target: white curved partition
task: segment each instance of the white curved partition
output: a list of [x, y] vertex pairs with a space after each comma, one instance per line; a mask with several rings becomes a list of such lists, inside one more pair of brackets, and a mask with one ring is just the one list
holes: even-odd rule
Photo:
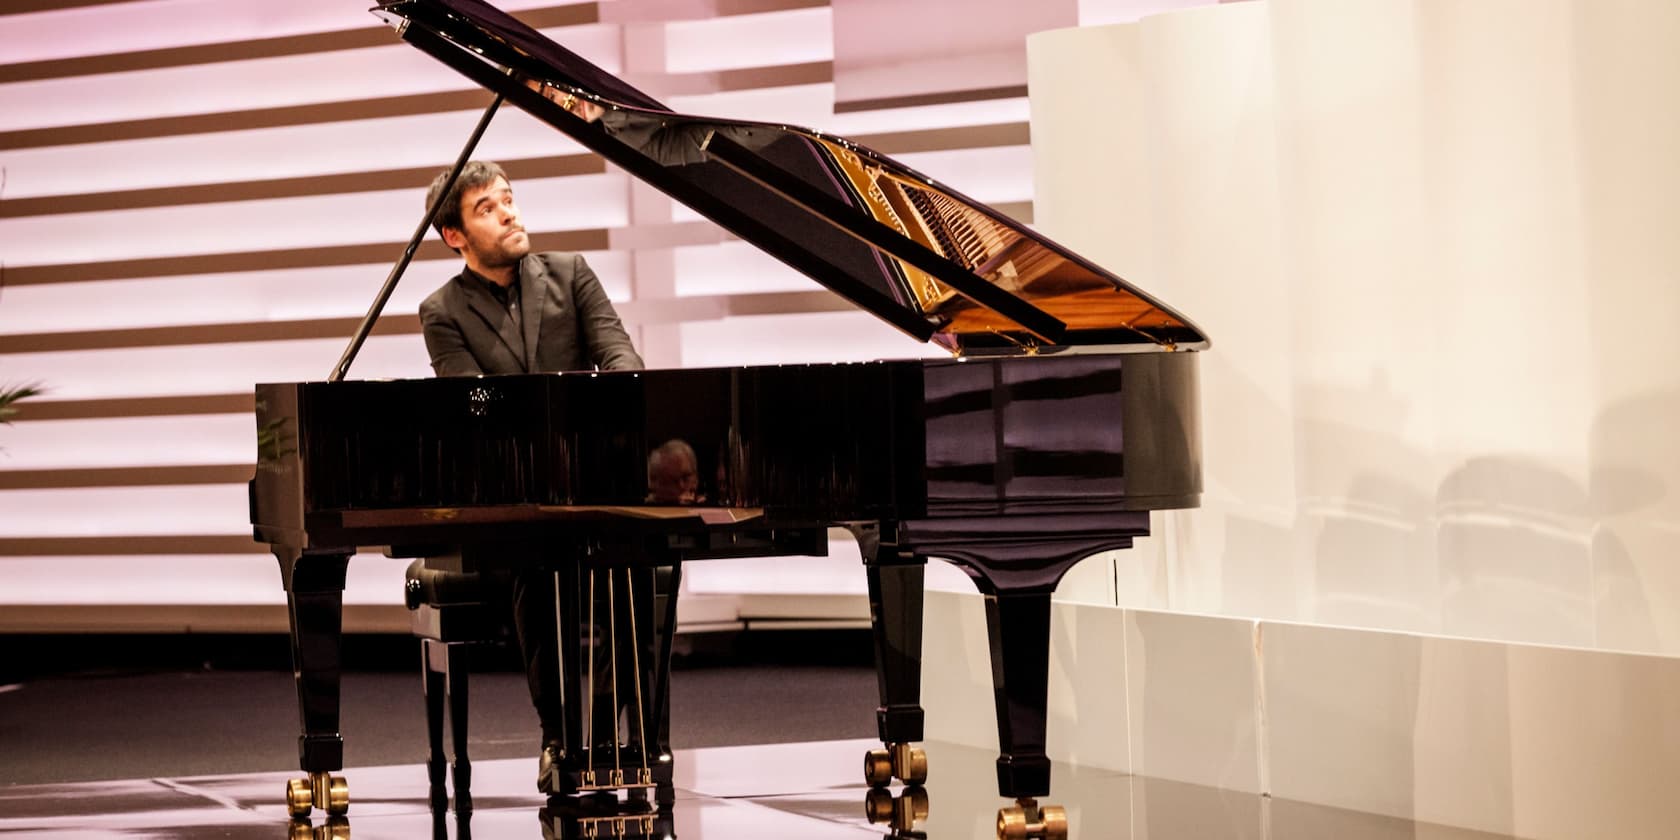
[[[1275, 797], [1255, 814], [1254, 836], [1334, 836], [1334, 829], [1297, 823], [1289, 799], [1521, 837], [1668, 837], [1680, 810], [1661, 782], [1680, 769], [1680, 414], [1680, 98], [1680, 5], [1632, 0], [1255, 0], [1155, 16], [1133, 24], [1042, 33], [1028, 39], [1037, 223], [1041, 230], [1161, 297], [1205, 327], [1214, 345], [1203, 356], [1204, 507], [1157, 516], [1152, 539], [1111, 558], [1112, 575], [1083, 575], [1066, 586], [1053, 633], [1051, 755], [1085, 764]], [[986, 729], [942, 716], [989, 681], [972, 663], [976, 639], [935, 637], [928, 709], [934, 737], [988, 744]], [[930, 626], [977, 627], [975, 598], [937, 592], [929, 598]]]
[[[1173, 515], [1157, 548], [1177, 583], [1169, 598], [1139, 605], [1496, 639], [1680, 655], [1680, 577], [1655, 560], [1680, 550], [1680, 452], [1674, 443], [1680, 350], [1680, 194], [1680, 9], [1649, 3], [1276, 0], [1224, 5], [1149, 18], [1135, 25], [1049, 32], [1033, 38], [1033, 127], [1039, 227], [1186, 310], [1210, 331], [1215, 348], [1204, 356], [1208, 504], [1199, 512]], [[1254, 565], [1288, 585], [1258, 583]]]

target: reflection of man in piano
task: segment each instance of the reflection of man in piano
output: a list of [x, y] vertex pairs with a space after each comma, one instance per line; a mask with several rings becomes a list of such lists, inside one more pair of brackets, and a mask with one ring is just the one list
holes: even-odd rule
[[[427, 194], [428, 207], [448, 188], [434, 225], [446, 243], [464, 258], [464, 269], [421, 303], [424, 336], [434, 370], [440, 375], [510, 374], [594, 369], [640, 369], [644, 367], [603, 288], [581, 255], [555, 252], [533, 253], [506, 175], [495, 162], [471, 161], [452, 185], [445, 171], [434, 180]], [[533, 702], [541, 722], [544, 748], [537, 785], [544, 793], [555, 793], [552, 768], [564, 729], [551, 577], [539, 569], [517, 573], [512, 586], [513, 615]]]
[[598, 123], [608, 135], [666, 166], [676, 166], [706, 162], [709, 158], [703, 148], [714, 133], [750, 149], [759, 149], [779, 138], [775, 132], [759, 127], [708, 122], [691, 118], [684, 119], [621, 108], [607, 109], [596, 103], [560, 88], [531, 81], [527, 85], [585, 122]]
[[693, 448], [683, 440], [673, 439], [656, 448], [649, 456], [647, 469], [648, 485], [648, 501], [659, 503], [692, 504], [704, 502], [704, 497], [698, 493], [698, 461]]

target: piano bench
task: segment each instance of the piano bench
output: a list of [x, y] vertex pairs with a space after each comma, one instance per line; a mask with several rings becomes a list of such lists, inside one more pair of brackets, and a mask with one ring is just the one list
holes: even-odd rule
[[[422, 557], [413, 561], [406, 570], [405, 603], [411, 613], [411, 632], [421, 640], [422, 666], [429, 746], [428, 773], [430, 784], [429, 802], [434, 813], [440, 813], [448, 807], [446, 776], [453, 775], [456, 814], [471, 813], [470, 768], [468, 749], [468, 662], [465, 644], [495, 642], [505, 637], [508, 610], [505, 584], [479, 573], [462, 571], [459, 554]], [[452, 766], [445, 759], [443, 744], [443, 718], [446, 703], [449, 713], [453, 758]]]

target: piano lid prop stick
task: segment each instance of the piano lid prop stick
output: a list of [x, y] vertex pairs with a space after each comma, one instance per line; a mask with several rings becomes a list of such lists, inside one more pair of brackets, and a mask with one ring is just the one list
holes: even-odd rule
[[[433, 222], [450, 190], [446, 186], [431, 204], [414, 232], [398, 262], [394, 265], [366, 315], [328, 378], [330, 382], [342, 381], [405, 270]], [[459, 177], [503, 99], [503, 95], [498, 93], [488, 106], [450, 171], [448, 185], [452, 185]]]

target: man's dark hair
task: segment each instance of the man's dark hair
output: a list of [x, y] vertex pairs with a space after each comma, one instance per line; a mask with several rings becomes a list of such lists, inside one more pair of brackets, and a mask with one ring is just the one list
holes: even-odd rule
[[[441, 237], [445, 227], [463, 229], [461, 198], [466, 191], [491, 184], [499, 177], [506, 179], [505, 173], [499, 165], [491, 161], [474, 160], [467, 163], [454, 183], [450, 187], [443, 203], [432, 223]], [[449, 170], [444, 170], [435, 177], [427, 192], [425, 207], [430, 208], [444, 188], [449, 176]]]

